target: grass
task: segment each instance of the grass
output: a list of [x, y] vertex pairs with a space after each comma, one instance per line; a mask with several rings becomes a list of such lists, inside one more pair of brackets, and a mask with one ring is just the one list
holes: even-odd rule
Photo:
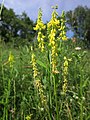
[[[63, 64], [64, 62], [63, 57], [67, 53], [62, 53], [64, 54], [63, 56], [59, 55], [58, 62], [59, 62], [58, 67], [60, 73], [56, 74], [51, 73], [50, 58], [50, 53], [48, 58], [47, 59], [48, 54], [47, 50], [45, 53], [40, 53], [39, 49], [37, 47], [34, 51], [37, 61], [38, 72], [38, 77], [41, 81], [43, 93], [47, 102], [46, 106], [42, 106], [39, 90], [36, 89], [34, 85], [33, 74], [31, 60], [31, 52], [30, 47], [25, 46], [17, 49], [5, 47], [0, 47], [0, 67], [1, 71], [0, 76], [0, 119], [3, 120], [13, 119], [18, 120], [24, 120], [27, 118], [29, 118], [33, 120], [45, 120], [43, 119], [50, 120], [59, 119], [63, 120], [68, 119], [72, 120], [79, 119], [84, 120], [82, 119], [89, 120], [90, 118], [89, 114], [90, 110], [90, 86], [90, 67], [89, 63], [90, 59], [90, 54], [89, 50], [74, 51], [76, 50], [72, 49], [72, 51], [67, 56], [73, 59], [69, 64], [68, 83], [66, 95], [62, 95], [63, 77], [62, 71], [63, 69]], [[10, 64], [8, 63], [7, 63], [10, 52], [10, 50], [14, 58], [13, 68], [10, 68]]]

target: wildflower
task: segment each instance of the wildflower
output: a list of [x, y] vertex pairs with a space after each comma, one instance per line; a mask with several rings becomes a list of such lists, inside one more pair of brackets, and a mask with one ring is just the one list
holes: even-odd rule
[[[35, 55], [36, 54], [32, 53], [32, 61], [31, 59], [33, 70], [33, 75], [34, 81], [34, 85], [38, 92], [42, 105], [46, 105], [46, 96], [44, 95], [43, 86], [41, 83], [41, 82], [38, 76], [38, 71], [36, 63]], [[32, 52], [32, 48], [31, 46], [31, 50]]]
[[64, 78], [63, 90], [63, 93], [66, 94], [67, 90], [67, 80], [68, 79]]
[[9, 64], [10, 62], [10, 67], [13, 67], [14, 59], [14, 57], [10, 51], [9, 57], [8, 60]]
[[33, 72], [33, 78], [35, 79], [36, 78], [38, 74], [38, 70], [37, 70], [35, 57], [34, 53], [32, 53], [32, 60]]
[[57, 53], [57, 44], [55, 40], [55, 30], [53, 29], [52, 28], [51, 33], [49, 36], [50, 41], [49, 45], [51, 46], [51, 54], [52, 62], [51, 60], [52, 67], [52, 71], [55, 71], [56, 67], [57, 60], [56, 59], [58, 54]]
[[42, 11], [43, 10], [39, 9], [38, 17], [36, 27], [34, 27], [34, 30], [38, 31], [38, 36], [37, 37], [39, 45], [39, 47], [43, 53], [44, 50], [44, 42], [45, 36], [43, 34], [43, 30], [45, 30], [46, 26], [44, 24], [42, 20]]
[[83, 95], [82, 100], [85, 101], [85, 97]]
[[39, 45], [38, 45], [42, 52], [44, 51], [44, 40], [45, 36], [40, 32], [38, 32], [38, 41]]
[[47, 25], [47, 27], [51, 30], [52, 28], [56, 28], [54, 29], [59, 28], [60, 21], [57, 19], [58, 14], [55, 9], [54, 9], [52, 13], [52, 17], [50, 21]]
[[60, 39], [65, 40], [67, 40], [66, 33], [66, 28], [65, 21], [66, 23], [65, 16], [64, 10], [61, 15], [61, 25], [59, 29], [60, 33], [59, 35]]
[[75, 50], [81, 50], [81, 47], [76, 47]]
[[32, 114], [26, 116], [26, 120], [31, 120]]
[[63, 74], [66, 75], [68, 74], [68, 60], [65, 56], [64, 58], [64, 62], [63, 67], [64, 65]]
[[52, 71], [52, 73], [57, 74], [61, 73], [57, 70], [53, 70], [55, 71]]
[[41, 111], [44, 111], [44, 108], [40, 108]]
[[57, 55], [58, 57], [57, 50], [57, 38], [56, 33], [57, 35], [57, 30], [59, 27], [60, 22], [59, 21], [57, 18], [58, 14], [55, 9], [56, 9], [55, 7], [52, 13], [52, 17], [50, 21], [47, 25], [48, 36], [49, 40], [49, 45], [51, 48], [51, 57], [52, 71], [53, 73], [57, 73], [53, 71], [57, 71], [56, 67], [57, 65], [56, 66], [57, 62]]
[[37, 88], [40, 98], [42, 105], [46, 105], [46, 96], [44, 95], [43, 86], [44, 85], [42, 85], [40, 80], [36, 80], [35, 83], [35, 87]]
[[75, 93], [73, 96], [73, 98], [78, 99], [78, 97]]
[[67, 90], [67, 86], [68, 80], [67, 81], [68, 70], [69, 62], [73, 60], [72, 59], [68, 59], [65, 57], [64, 57], [63, 70], [63, 76], [64, 82], [63, 80], [64, 83], [62, 89], [63, 89], [63, 93], [66, 94]]

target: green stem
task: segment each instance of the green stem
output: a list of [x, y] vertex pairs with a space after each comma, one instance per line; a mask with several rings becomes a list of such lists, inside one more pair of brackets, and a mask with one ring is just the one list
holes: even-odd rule
[[58, 109], [57, 96], [57, 90], [56, 85], [55, 76], [53, 76], [54, 84], [54, 93], [56, 106], [56, 112], [57, 116], [56, 117], [57, 119], [55, 120], [59, 120]]
[[66, 106], [68, 111], [68, 115], [70, 120], [74, 120], [72, 118], [71, 111], [69, 107], [68, 103], [67, 101]]
[[15, 79], [14, 82], [14, 113], [15, 115], [16, 105], [16, 92], [15, 83]]
[[81, 66], [81, 61], [80, 59], [79, 66], [80, 78], [80, 99], [81, 97], [80, 104], [80, 120], [83, 120], [83, 99], [82, 101], [83, 93], [83, 86], [82, 88], [83, 84], [83, 73], [82, 69], [83, 69]]
[[5, 113], [6, 109], [4, 105], [4, 111], [3, 116], [3, 120], [5, 120]]
[[11, 88], [10, 82], [11, 82], [9, 78], [8, 83], [7, 93], [6, 100], [6, 106], [5, 104], [6, 112], [6, 120], [8, 120], [8, 106], [10, 93], [10, 86]]
[[51, 64], [51, 51], [49, 51], [48, 55], [49, 53], [48, 58], [50, 67], [49, 71], [51, 71], [47, 74], [49, 74], [49, 87], [48, 85], [49, 89], [49, 120], [52, 120], [51, 112], [52, 106], [52, 93], [51, 89], [52, 85], [52, 72], [51, 67], [52, 69]]
[[[83, 120], [83, 100], [82, 100], [82, 97], [83, 97], [82, 82], [83, 79], [82, 79], [82, 75], [80, 76], [81, 78], [80, 78], [80, 96], [81, 96], [80, 111], [82, 111], [80, 112], [80, 120]], [[79, 71], [82, 72], [82, 70]], [[81, 74], [82, 74], [82, 73]]]

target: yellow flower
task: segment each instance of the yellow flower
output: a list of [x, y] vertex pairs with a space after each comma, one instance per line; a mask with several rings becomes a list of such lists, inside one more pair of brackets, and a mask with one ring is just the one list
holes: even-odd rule
[[34, 81], [34, 85], [38, 92], [41, 102], [43, 106], [46, 105], [46, 96], [44, 95], [43, 86], [41, 83], [41, 82], [38, 75], [38, 70], [36, 64], [35, 54], [33, 53], [32, 48], [31, 46], [32, 56], [32, 60], [31, 61], [33, 69], [33, 75]]
[[67, 79], [65, 77], [63, 87], [63, 93], [66, 94], [67, 90]]
[[54, 74], [56, 70], [57, 72], [57, 54], [58, 56], [57, 51], [57, 43], [58, 45], [57, 41], [58, 43], [57, 37], [57, 33], [59, 32], [57, 32], [60, 26], [59, 27], [60, 22], [57, 18], [58, 14], [56, 11], [55, 7], [52, 13], [52, 17], [50, 21], [47, 25], [48, 36], [49, 40], [49, 45], [51, 49], [51, 63], [52, 67], [52, 71]]
[[67, 88], [67, 84], [68, 80], [67, 82], [68, 69], [68, 59], [64, 56], [63, 71], [63, 75], [64, 81], [63, 80], [64, 83], [62, 89], [63, 87], [63, 93], [66, 94]]
[[66, 27], [65, 22], [66, 22], [65, 18], [65, 14], [66, 13], [62, 12], [61, 19], [61, 25], [59, 29], [60, 33], [59, 35], [60, 39], [65, 40], [67, 40], [66, 33]]
[[52, 13], [52, 17], [50, 21], [47, 25], [48, 28], [52, 27], [55, 28], [59, 28], [60, 21], [58, 20], [57, 19], [57, 15], [58, 15], [56, 11], [54, 10]]
[[38, 17], [36, 27], [33, 27], [35, 28], [33, 29], [38, 31], [38, 37], [37, 37], [39, 45], [38, 43], [38, 45], [42, 53], [44, 50], [44, 41], [45, 37], [42, 32], [42, 30], [45, 30], [46, 26], [44, 24], [42, 20], [42, 11], [43, 10], [39, 9]]
[[69, 62], [73, 60], [72, 59], [68, 59], [65, 55], [64, 57], [63, 70], [63, 81], [64, 83], [62, 87], [64, 95], [65, 93], [66, 95], [67, 89], [68, 79], [67, 81], [68, 70]]
[[67, 40], [67, 38], [68, 37], [64, 36], [63, 35], [62, 40]]
[[8, 60], [9, 62], [13, 62], [14, 61], [14, 57], [11, 52], [10, 52]]
[[31, 63], [32, 61], [33, 71], [33, 77], [35, 80], [38, 74], [38, 71], [36, 66], [36, 62], [34, 53], [32, 53], [32, 59]]
[[32, 114], [26, 116], [26, 120], [31, 120]]
[[35, 81], [35, 87], [37, 88], [39, 96], [40, 96], [40, 99], [43, 106], [46, 105], [46, 96], [44, 95], [43, 86], [41, 83], [41, 81], [39, 79]]
[[45, 37], [39, 30], [38, 35], [38, 41], [39, 45], [38, 45], [42, 52], [44, 51], [44, 39]]
[[9, 57], [8, 60], [9, 64], [10, 62], [10, 67], [13, 67], [14, 59], [14, 57], [10, 51]]

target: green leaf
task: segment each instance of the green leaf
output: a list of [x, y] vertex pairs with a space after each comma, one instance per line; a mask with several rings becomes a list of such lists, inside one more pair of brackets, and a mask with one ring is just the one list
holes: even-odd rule
[[47, 68], [46, 64], [39, 60], [35, 61], [42, 67], [48, 70], [48, 66]]
[[4, 102], [0, 101], [0, 105], [4, 105]]
[[89, 79], [88, 77], [84, 82], [82, 87], [86, 87]]

